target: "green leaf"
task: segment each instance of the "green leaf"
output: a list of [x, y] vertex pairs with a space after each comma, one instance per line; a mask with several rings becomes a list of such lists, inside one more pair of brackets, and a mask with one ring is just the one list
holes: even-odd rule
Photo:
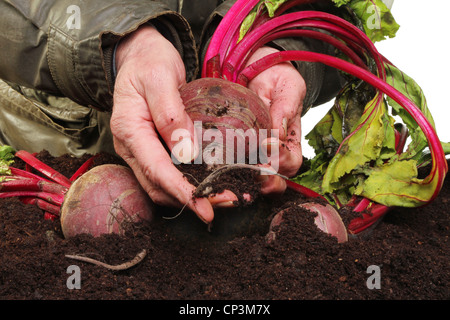
[[[435, 123], [430, 111], [428, 108], [426, 99], [420, 86], [413, 79], [391, 64], [385, 64], [386, 74], [386, 82], [408, 97], [421, 111], [433, 127], [435, 127]], [[416, 122], [408, 112], [395, 101], [389, 97], [387, 97], [388, 104], [393, 108], [393, 114], [399, 116], [408, 128], [412, 142], [408, 146], [407, 150], [402, 154], [401, 159], [414, 159], [420, 162], [423, 154], [424, 149], [428, 146], [428, 142], [424, 134]]]
[[441, 143], [443, 147], [444, 152], [446, 155], [450, 155], [450, 142], [441, 142]]
[[334, 155], [343, 139], [341, 133], [342, 123], [342, 119], [339, 115], [335, 108], [331, 108], [330, 110], [316, 125], [305, 137], [313, 148], [317, 154], [326, 151], [330, 156]]
[[333, 1], [336, 5], [338, 7], [343, 6], [341, 5], [346, 5], [347, 3], [351, 1], [352, 0], [333, 0]]
[[287, 1], [288, 0], [265, 0], [264, 3], [270, 17], [273, 17], [276, 11], [281, 5]]
[[0, 145], [0, 176], [3, 175], [10, 175], [11, 173], [9, 166], [14, 162], [14, 158], [15, 150], [11, 147], [7, 145]]
[[248, 16], [244, 19], [240, 29], [240, 33], [238, 41], [240, 41], [251, 28], [257, 16], [263, 11], [267, 11], [269, 17], [273, 17], [277, 9], [284, 3], [289, 0], [261, 0], [253, 9]]
[[303, 165], [309, 165], [309, 169], [305, 172], [292, 179], [293, 181], [302, 185], [320, 194], [323, 194], [321, 186], [322, 186], [322, 180], [328, 164], [329, 155], [324, 151], [317, 154], [317, 156], [312, 159], [307, 161], [308, 164], [304, 163]]
[[378, 93], [367, 105], [362, 116], [351, 133], [341, 145], [340, 150], [331, 161], [324, 177], [323, 186], [324, 192], [332, 193], [338, 187], [342, 186], [341, 178], [350, 173], [355, 169], [363, 166], [379, 159], [386, 158], [395, 154], [395, 139], [393, 119], [387, 115], [387, 106]]
[[389, 9], [382, 0], [333, 0], [336, 6], [348, 5], [356, 14], [363, 24], [365, 32], [373, 42], [381, 41], [387, 38], [394, 38], [400, 26], [398, 25]]
[[436, 190], [436, 178], [428, 183], [423, 183], [423, 180], [417, 179], [417, 163], [413, 160], [405, 160], [403, 161], [395, 160], [380, 166], [371, 168], [367, 171], [368, 177], [355, 191], [355, 193], [387, 206], [416, 207], [427, 203]]

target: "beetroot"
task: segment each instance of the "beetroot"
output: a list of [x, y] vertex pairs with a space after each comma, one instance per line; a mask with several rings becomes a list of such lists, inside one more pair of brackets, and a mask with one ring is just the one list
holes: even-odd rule
[[126, 227], [132, 224], [143, 221], [151, 221], [152, 217], [153, 207], [149, 197], [140, 186], [132, 171], [126, 167], [110, 164], [95, 167], [84, 174], [73, 183], [66, 194], [65, 199], [61, 208], [60, 217], [63, 234], [67, 238], [83, 233], [87, 233], [93, 236], [98, 236], [102, 234], [114, 233], [121, 234], [126, 231]]
[[[214, 163], [225, 164], [248, 162], [256, 163], [258, 148], [262, 139], [270, 136], [271, 120], [269, 109], [255, 93], [243, 86], [218, 78], [201, 78], [186, 84], [180, 88], [180, 94], [187, 112], [193, 121], [200, 124], [205, 131], [202, 141], [203, 160], [208, 164]], [[212, 153], [220, 152], [222, 157], [217, 155], [213, 160]]]

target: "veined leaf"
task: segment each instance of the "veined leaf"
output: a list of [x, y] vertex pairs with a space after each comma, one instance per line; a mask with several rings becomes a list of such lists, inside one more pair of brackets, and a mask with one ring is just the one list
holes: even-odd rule
[[355, 194], [360, 195], [379, 203], [389, 206], [416, 207], [426, 204], [435, 192], [437, 185], [437, 178], [426, 182], [417, 178], [417, 163], [413, 160], [394, 160], [383, 165], [371, 168], [365, 172], [369, 177], [355, 190]]
[[335, 189], [342, 186], [341, 180], [346, 174], [350, 174], [353, 170], [364, 166], [374, 161], [395, 155], [395, 144], [394, 121], [387, 113], [387, 107], [380, 93], [377, 93], [373, 99], [368, 103], [359, 122], [350, 134], [341, 145], [340, 150], [331, 161], [324, 177], [323, 188], [323, 192], [333, 193]]
[[262, 10], [266, 10], [269, 16], [269, 17], [273, 17], [277, 9], [284, 3], [289, 0], [261, 0], [244, 20], [241, 26], [240, 31], [239, 41], [244, 37], [253, 24], [257, 16]]
[[359, 18], [363, 24], [365, 32], [373, 42], [382, 41], [387, 37], [391, 38], [395, 37], [396, 33], [400, 27], [395, 20], [389, 9], [382, 0], [332, 0], [337, 6], [348, 5], [355, 13]]
[[[391, 85], [411, 100], [422, 112], [432, 126], [436, 127], [431, 113], [428, 108], [426, 99], [421, 88], [413, 79], [391, 64], [385, 64], [386, 74], [386, 82]], [[396, 102], [392, 98], [387, 97], [388, 104], [393, 108], [393, 114], [400, 116], [402, 120], [408, 128], [412, 142], [408, 146], [407, 150], [402, 154], [401, 159], [415, 159], [420, 162], [424, 149], [429, 145], [424, 134], [410, 114]]]

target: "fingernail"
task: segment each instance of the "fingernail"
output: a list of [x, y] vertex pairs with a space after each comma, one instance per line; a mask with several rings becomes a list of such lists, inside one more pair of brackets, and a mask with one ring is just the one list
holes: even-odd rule
[[219, 208], [228, 208], [235, 207], [235, 202], [233, 201], [223, 201], [225, 202], [220, 202], [215, 204], [214, 207]]
[[267, 156], [276, 156], [279, 152], [279, 141], [277, 140], [270, 139], [263, 142], [262, 145], [266, 150]]
[[198, 154], [198, 148], [195, 147], [195, 145], [190, 138], [184, 138], [174, 146], [172, 150], [172, 156], [176, 158], [176, 160], [180, 163], [186, 164], [190, 163], [195, 159]]

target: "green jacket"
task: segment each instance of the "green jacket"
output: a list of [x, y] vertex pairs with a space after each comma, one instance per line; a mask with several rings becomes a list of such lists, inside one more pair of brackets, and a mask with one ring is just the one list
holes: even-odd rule
[[[14, 100], [11, 88], [35, 105], [45, 114], [40, 121], [53, 121], [55, 125], [65, 136], [76, 135], [76, 139], [85, 139], [70, 147], [68, 151], [76, 154], [89, 149], [89, 145], [102, 134], [92, 119], [100, 117], [95, 111], [110, 111], [112, 107], [114, 84], [113, 52], [120, 38], [137, 29], [140, 25], [150, 22], [169, 38], [181, 54], [186, 67], [188, 81], [195, 79], [199, 73], [199, 59], [207, 41], [222, 17], [235, 1], [207, 0], [174, 0], [160, 1], [138, 0], [98, 0], [94, 1], [72, 0], [0, 0], [0, 77], [9, 87], [0, 89], [0, 94]], [[322, 65], [310, 63], [299, 63], [298, 68], [306, 81], [308, 90], [305, 109], [328, 100], [334, 96], [340, 86], [337, 74]], [[310, 49], [323, 52], [329, 50], [322, 43], [304, 40], [279, 40], [276, 45], [283, 49]], [[2, 123], [0, 130], [0, 142], [12, 144], [11, 131], [14, 124]], [[11, 121], [13, 111], [2, 111], [5, 101], [0, 97], [0, 122]], [[104, 122], [107, 128], [107, 120], [96, 120]], [[19, 101], [15, 105], [24, 104]]]

